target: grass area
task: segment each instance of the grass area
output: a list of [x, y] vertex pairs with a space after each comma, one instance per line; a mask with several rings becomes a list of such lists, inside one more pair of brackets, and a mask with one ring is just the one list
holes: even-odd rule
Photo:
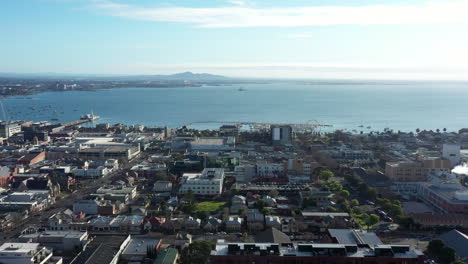
[[208, 201], [206, 202], [202, 202], [195, 204], [195, 211], [198, 212], [204, 212], [202, 211], [209, 212], [215, 212], [219, 210], [223, 207], [225, 206], [226, 202], [212, 202]]

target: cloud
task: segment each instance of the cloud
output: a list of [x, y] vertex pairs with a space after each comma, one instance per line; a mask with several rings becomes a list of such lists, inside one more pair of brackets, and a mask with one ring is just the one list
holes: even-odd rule
[[130, 19], [161, 22], [189, 23], [198, 27], [211, 28], [258, 27], [293, 27], [339, 25], [401, 24], [427, 24], [450, 23], [468, 23], [468, 0], [447, 0], [429, 1], [419, 5], [376, 5], [354, 6], [311, 6], [289, 7], [256, 8], [242, 5], [246, 2], [239, 0], [228, 1], [236, 6], [204, 8], [180, 7], [145, 7], [134, 4], [122, 4], [116, 3], [111, 0], [93, 0], [91, 4], [94, 8], [106, 14]]
[[233, 5], [242, 6], [246, 6], [247, 4], [247, 2], [246, 1], [238, 0], [228, 0], [227, 2]]
[[312, 37], [313, 35], [310, 33], [293, 33], [295, 34], [291, 34], [287, 35], [287, 38], [294, 39], [308, 39]]

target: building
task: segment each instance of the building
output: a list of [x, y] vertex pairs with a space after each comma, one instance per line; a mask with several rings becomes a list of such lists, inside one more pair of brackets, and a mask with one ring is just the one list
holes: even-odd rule
[[78, 152], [78, 156], [83, 159], [96, 160], [118, 159], [127, 160], [131, 160], [136, 157], [140, 154], [140, 147], [137, 145], [100, 145], [98, 146], [92, 146], [88, 147], [80, 148]]
[[461, 146], [458, 144], [443, 144], [442, 151], [442, 157], [446, 158], [446, 159], [450, 160], [451, 166], [453, 167], [460, 163], [461, 152], [460, 151]]
[[291, 243], [286, 244], [274, 243], [228, 243], [223, 240], [218, 240], [215, 249], [211, 251], [210, 264], [252, 263], [263, 264], [304, 263], [310, 264], [329, 263], [341, 264], [354, 263], [405, 264], [424, 264], [424, 256], [422, 252], [415, 250], [411, 250], [409, 245], [382, 245], [366, 246], [362, 247], [356, 244], [313, 244]]
[[137, 187], [129, 185], [105, 185], [96, 190], [96, 194], [120, 194], [124, 195], [125, 194], [129, 195], [129, 199], [135, 199], [138, 193], [137, 192]]
[[378, 245], [382, 245], [383, 243], [377, 235], [373, 232], [368, 232], [363, 230], [343, 229], [328, 229], [328, 234], [331, 239], [330, 243], [331, 242], [339, 244], [349, 244], [368, 245], [373, 246]]
[[127, 245], [123, 251], [121, 255], [121, 260], [135, 262], [139, 262], [143, 261], [146, 257], [149, 250], [153, 250], [154, 252], [158, 252], [161, 246], [161, 240], [157, 239], [149, 238], [134, 238], [132, 237]]
[[271, 129], [272, 141], [273, 144], [280, 144], [284, 145], [293, 143], [292, 142], [292, 133], [293, 135], [292, 127], [288, 125], [273, 125], [269, 128]]
[[189, 143], [189, 149], [193, 151], [210, 152], [229, 151], [234, 150], [235, 141], [235, 137], [214, 137], [206, 138], [208, 137], [201, 138], [197, 137]]
[[263, 163], [258, 163], [256, 167], [257, 173], [257, 177], [264, 178], [274, 178], [281, 177], [285, 175], [285, 168], [283, 164], [265, 163], [267, 162]]
[[204, 195], [211, 196], [220, 195], [223, 189], [224, 175], [224, 168], [206, 168], [200, 173], [184, 173], [181, 181], [181, 185], [179, 190], [179, 194], [185, 194], [191, 191], [193, 194], [200, 195]]
[[153, 186], [153, 192], [158, 193], [170, 193], [172, 190], [173, 186], [172, 182], [168, 181], [158, 180], [160, 181], [156, 181]]
[[131, 236], [96, 236], [86, 247], [86, 248], [77, 255], [75, 257], [70, 263], [73, 264], [117, 264], [120, 258], [122, 253], [127, 246], [131, 239]]
[[82, 232], [69, 230], [65, 231], [52, 231], [51, 230], [47, 231], [34, 233], [23, 234], [18, 238], [18, 242], [28, 242], [37, 243], [51, 249], [55, 251], [64, 252], [79, 252], [85, 246], [88, 241], [88, 232], [86, 231]]
[[399, 161], [397, 162], [387, 162], [385, 169], [385, 176], [394, 181], [408, 181], [412, 182], [417, 181], [426, 181], [426, 174], [428, 171], [428, 169], [424, 167], [421, 162], [405, 161]]
[[89, 215], [96, 215], [98, 214], [98, 210], [99, 202], [95, 200], [77, 200], [79, 201], [75, 201], [73, 205], [73, 213], [75, 214], [79, 214], [83, 213]]
[[153, 263], [154, 264], [176, 264], [179, 258], [179, 254], [177, 249], [173, 248], [165, 248], [160, 251], [157, 257]]
[[226, 230], [229, 232], [240, 232], [242, 229], [243, 218], [242, 218], [238, 216], [229, 216], [229, 217], [226, 221]]
[[45, 156], [45, 152], [41, 152], [37, 153], [30, 153], [22, 156], [17, 160], [17, 164], [23, 166], [28, 166], [42, 161], [45, 160], [46, 154]]
[[60, 258], [54, 258], [52, 251], [42, 246], [38, 243], [15, 243], [7, 242], [0, 246], [0, 263], [5, 264], [44, 264], [48, 263], [61, 264], [63, 260]]
[[94, 179], [95, 178], [99, 178], [104, 176], [108, 174], [110, 171], [109, 169], [103, 166], [100, 166], [96, 168], [88, 168], [84, 169], [82, 168], [73, 170], [72, 173], [75, 177], [84, 178], [90, 178]]
[[417, 197], [432, 208], [433, 208], [438, 212], [446, 214], [468, 214], [468, 191], [460, 182], [454, 174], [438, 172], [434, 172], [428, 175], [429, 182], [421, 182], [418, 186], [417, 193]]
[[7, 138], [7, 139], [17, 133], [21, 132], [21, 127], [20, 123], [16, 122], [5, 121], [1, 122], [0, 123], [0, 137]]

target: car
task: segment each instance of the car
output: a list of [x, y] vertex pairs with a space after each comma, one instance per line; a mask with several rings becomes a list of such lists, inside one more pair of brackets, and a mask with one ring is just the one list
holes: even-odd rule
[[365, 202], [369, 205], [374, 205], [376, 204], [372, 201], [368, 200]]
[[393, 219], [391, 217], [387, 216], [383, 217], [383, 220], [387, 222], [393, 222]]

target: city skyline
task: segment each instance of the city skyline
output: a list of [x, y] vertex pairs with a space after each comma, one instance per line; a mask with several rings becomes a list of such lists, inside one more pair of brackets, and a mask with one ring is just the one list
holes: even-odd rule
[[8, 38], [1, 43], [0, 72], [29, 73], [94, 74], [115, 74], [124, 75], [147, 74], [168, 74], [187, 71], [200, 72], [236, 77], [283, 78], [395, 79], [424, 79], [465, 80], [468, 72], [468, 35], [465, 31], [468, 19], [464, 14], [468, 9], [468, 0], [433, 1], [415, 0], [409, 4], [405, 1], [302, 1], [227, 1], [221, 0], [199, 1], [32, 0], [2, 2], [0, 33]]

